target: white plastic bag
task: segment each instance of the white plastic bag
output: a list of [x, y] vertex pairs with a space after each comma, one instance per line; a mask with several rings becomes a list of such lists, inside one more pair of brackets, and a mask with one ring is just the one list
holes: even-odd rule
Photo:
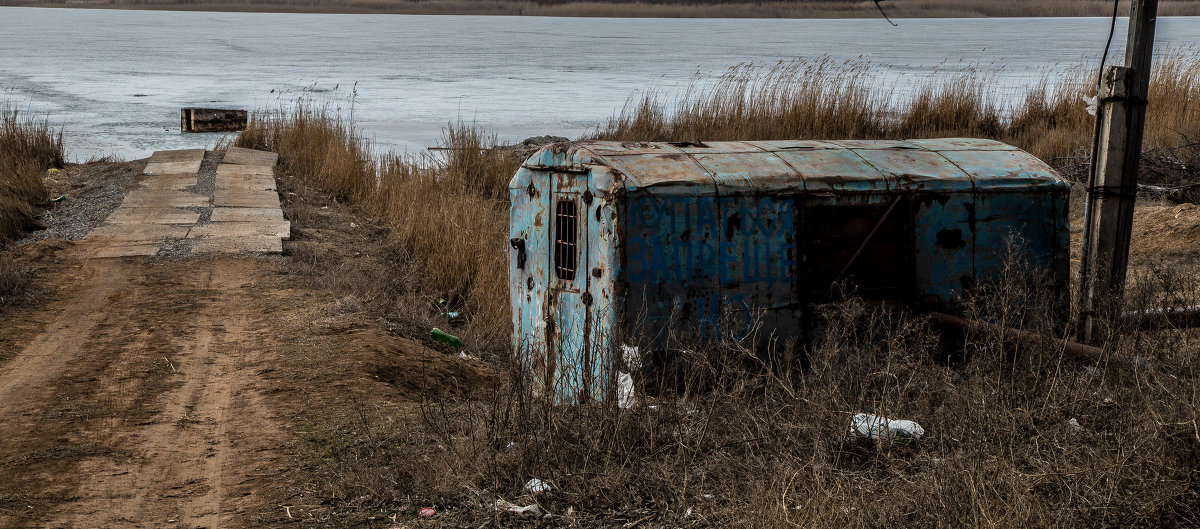
[[631, 377], [628, 373], [620, 372], [618, 378], [618, 385], [617, 389], [618, 405], [621, 409], [627, 409], [633, 407], [636, 403], [636, 399], [634, 385]]
[[899, 444], [906, 444], [923, 436], [925, 431], [918, 423], [908, 420], [894, 420], [871, 414], [860, 413], [853, 416], [849, 434], [853, 438], [864, 438], [889, 440]]

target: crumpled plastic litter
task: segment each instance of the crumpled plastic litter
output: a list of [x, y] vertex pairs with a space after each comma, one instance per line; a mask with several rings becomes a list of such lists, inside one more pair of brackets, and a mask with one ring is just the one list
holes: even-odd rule
[[537, 478], [531, 478], [524, 486], [525, 490], [532, 493], [539, 493], [548, 492], [552, 489], [551, 485]]
[[632, 378], [628, 373], [620, 372], [618, 376], [617, 393], [618, 406], [622, 409], [628, 409], [636, 405], [637, 399], [636, 400], [635, 390]]
[[545, 513], [537, 504], [533, 504], [525, 506], [520, 506], [501, 499], [497, 499], [495, 506], [497, 510], [517, 514], [523, 516], [542, 517]]
[[849, 437], [856, 438], [883, 439], [902, 445], [922, 437], [925, 433], [924, 429], [916, 422], [909, 420], [895, 420], [871, 414], [861, 413], [853, 416], [849, 433]]

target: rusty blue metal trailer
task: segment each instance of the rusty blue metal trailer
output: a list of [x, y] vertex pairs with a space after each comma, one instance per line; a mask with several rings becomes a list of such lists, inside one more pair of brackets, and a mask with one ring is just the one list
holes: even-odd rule
[[836, 297], [834, 283], [850, 285], [857, 296], [874, 301], [919, 305], [932, 310], [950, 310], [965, 291], [999, 274], [1012, 240], [1024, 261], [1048, 271], [1054, 284], [1066, 293], [1069, 267], [1067, 202], [1069, 187], [1047, 164], [1017, 148], [992, 140], [952, 138], [897, 141], [777, 141], [657, 143], [586, 141], [552, 144], [533, 154], [511, 180], [510, 271], [514, 348], [538, 392], [552, 392], [561, 403], [609, 398], [616, 352], [624, 342], [656, 347], [673, 331], [753, 340], [757, 347], [779, 346], [801, 336], [809, 307]]

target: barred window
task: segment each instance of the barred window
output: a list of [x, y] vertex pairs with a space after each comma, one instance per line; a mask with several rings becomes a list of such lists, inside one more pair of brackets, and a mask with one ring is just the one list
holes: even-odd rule
[[577, 205], [574, 200], [559, 200], [556, 205], [555, 220], [555, 233], [554, 256], [556, 278], [567, 281], [573, 281], [576, 273], [578, 257], [578, 214]]

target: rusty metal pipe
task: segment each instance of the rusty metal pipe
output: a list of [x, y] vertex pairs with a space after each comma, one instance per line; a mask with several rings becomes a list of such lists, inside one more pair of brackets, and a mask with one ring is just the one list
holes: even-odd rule
[[1058, 338], [985, 322], [963, 318], [939, 312], [933, 312], [929, 314], [931, 321], [940, 324], [957, 328], [965, 332], [974, 332], [984, 334], [998, 335], [1021, 345], [1032, 347], [1042, 347], [1062, 350], [1067, 357], [1079, 361], [1093, 363], [1108, 361], [1131, 366], [1138, 369], [1143, 368], [1148, 364], [1144, 357], [1134, 357], [1113, 353], [1106, 353], [1103, 349]]

